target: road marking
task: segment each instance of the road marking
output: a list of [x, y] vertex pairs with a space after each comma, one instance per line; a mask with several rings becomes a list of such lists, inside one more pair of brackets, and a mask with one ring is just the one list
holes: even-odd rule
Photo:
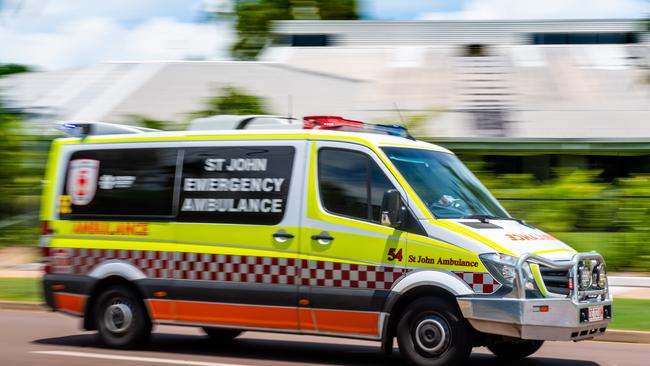
[[150, 363], [167, 364], [194, 366], [244, 366], [246, 365], [234, 364], [219, 363], [196, 361], [171, 359], [147, 357], [128, 356], [111, 354], [77, 352], [63, 351], [33, 351], [29, 353], [39, 354], [63, 356], [87, 358], [103, 359], [123, 361], [130, 361]]

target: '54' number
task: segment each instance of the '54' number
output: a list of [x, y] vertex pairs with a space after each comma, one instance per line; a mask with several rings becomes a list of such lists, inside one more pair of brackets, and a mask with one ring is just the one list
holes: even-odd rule
[[388, 255], [388, 261], [392, 261], [396, 260], [401, 261], [403, 260], [402, 251], [401, 247], [399, 250], [396, 248], [389, 248]]

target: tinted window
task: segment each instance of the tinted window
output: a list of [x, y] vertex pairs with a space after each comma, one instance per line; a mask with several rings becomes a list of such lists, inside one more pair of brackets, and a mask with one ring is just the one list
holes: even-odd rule
[[321, 200], [324, 206], [329, 212], [370, 221], [380, 222], [380, 211], [383, 195], [386, 190], [394, 188], [383, 172], [371, 158], [365, 154], [355, 151], [336, 149], [320, 149], [318, 171]]
[[329, 46], [331, 42], [328, 35], [324, 34], [300, 34], [292, 36], [292, 46], [297, 47], [310, 47], [319, 46], [317, 47]]
[[68, 163], [63, 193], [69, 206], [61, 209], [61, 218], [67, 218], [136, 217], [172, 216], [173, 212], [173, 196], [174, 176], [177, 160], [177, 149], [124, 149], [81, 151], [74, 152]]
[[639, 43], [638, 34], [633, 32], [621, 32], [591, 33], [581, 32], [579, 33], [536, 33], [532, 34], [532, 43], [535, 44], [620, 44]]
[[178, 221], [258, 224], [272, 225], [281, 222], [286, 207], [294, 155], [294, 147], [205, 147], [184, 149], [184, 159]]

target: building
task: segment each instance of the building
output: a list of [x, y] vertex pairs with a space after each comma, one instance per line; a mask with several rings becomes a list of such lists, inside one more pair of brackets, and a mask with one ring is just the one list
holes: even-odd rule
[[530, 172], [541, 178], [548, 177], [554, 166], [603, 169], [605, 178], [650, 172], [650, 76], [650, 40], [640, 20], [551, 20], [537, 21], [281, 21], [273, 25], [273, 41], [263, 53], [259, 62], [129, 62], [100, 64], [76, 70], [23, 74], [0, 80], [0, 87], [15, 105], [45, 119], [96, 119], [114, 122], [128, 121], [131, 113], [164, 120], [183, 120], [221, 87], [231, 84], [264, 97], [273, 113], [294, 115], [337, 114], [351, 118], [387, 123], [409, 122], [417, 135], [452, 148], [466, 157], [487, 160], [499, 172]]

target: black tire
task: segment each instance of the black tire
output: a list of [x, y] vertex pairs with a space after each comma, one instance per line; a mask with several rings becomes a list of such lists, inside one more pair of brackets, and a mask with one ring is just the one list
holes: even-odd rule
[[209, 337], [213, 341], [220, 343], [230, 342], [231, 341], [242, 333], [242, 331], [226, 329], [208, 328], [203, 328], [203, 330]]
[[422, 366], [457, 365], [461, 364], [468, 359], [472, 349], [471, 329], [469, 325], [461, 315], [456, 305], [452, 302], [445, 299], [434, 297], [425, 297], [416, 300], [407, 306], [400, 318], [396, 333], [400, 352], [406, 359], [410, 365]]
[[151, 334], [152, 325], [142, 299], [134, 291], [127, 287], [122, 285], [116, 285], [108, 288], [101, 293], [95, 302], [94, 311], [94, 316], [99, 341], [105, 345], [113, 348], [128, 349], [136, 348], [147, 343], [150, 338]]
[[490, 351], [498, 357], [503, 359], [512, 360], [523, 359], [533, 354], [539, 350], [544, 343], [544, 341], [536, 340], [518, 340], [514, 341], [504, 341], [489, 345], [487, 347]]

